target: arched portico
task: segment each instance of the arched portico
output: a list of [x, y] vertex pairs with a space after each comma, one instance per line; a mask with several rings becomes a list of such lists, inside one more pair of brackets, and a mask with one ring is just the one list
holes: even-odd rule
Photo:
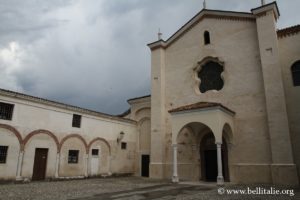
[[203, 128], [210, 130], [214, 137], [216, 146], [218, 175], [217, 176], [217, 184], [220, 185], [224, 184], [222, 157], [222, 151], [223, 135], [224, 127], [230, 130], [226, 130], [227, 132], [231, 132], [231, 134], [227, 134], [227, 136], [232, 138], [232, 132], [234, 112], [220, 104], [216, 103], [201, 102], [194, 104], [177, 108], [169, 111], [171, 115], [172, 125], [172, 134], [173, 156], [173, 173], [172, 182], [179, 182], [178, 174], [177, 159], [177, 153], [178, 145], [177, 141], [178, 135], [184, 127], [190, 124], [195, 123], [203, 124]]

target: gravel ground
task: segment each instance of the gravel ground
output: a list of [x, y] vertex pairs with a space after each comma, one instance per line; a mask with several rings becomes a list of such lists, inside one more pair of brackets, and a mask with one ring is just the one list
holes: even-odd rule
[[[234, 185], [229, 185], [219, 190], [222, 195], [218, 194], [218, 188], [213, 185], [205, 185], [195, 184], [191, 185], [183, 184], [171, 184], [170, 181], [164, 181], [141, 178], [133, 177], [119, 177], [117, 178], [87, 179], [83, 180], [54, 181], [52, 182], [34, 182], [23, 184], [4, 184], [0, 185], [0, 199], [3, 200], [9, 199], [10, 200], [47, 200], [53, 199], [57, 200], [74, 199], [94, 200], [99, 199], [103, 200], [116, 199], [128, 200], [153, 199], [176, 199], [180, 200], [209, 199], [234, 199], [268, 199], [272, 200], [295, 199], [300, 199], [300, 189], [294, 189], [294, 196], [286, 195], [233, 195], [226, 194], [228, 189], [243, 189], [247, 190], [248, 186]], [[268, 189], [272, 188], [280, 190], [283, 189], [292, 189], [284, 187], [265, 185], [252, 185], [248, 187], [253, 190], [257, 187]]]

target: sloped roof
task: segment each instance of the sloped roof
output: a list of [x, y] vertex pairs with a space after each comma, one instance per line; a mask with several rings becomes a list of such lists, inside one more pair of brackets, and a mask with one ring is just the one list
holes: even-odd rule
[[209, 108], [217, 108], [219, 107], [224, 109], [228, 111], [233, 114], [235, 114], [235, 112], [219, 103], [209, 102], [199, 102], [197, 103], [183, 106], [170, 110], [169, 109], [169, 113], [173, 113], [185, 111], [195, 110]]
[[251, 21], [255, 22], [256, 18], [255, 13], [263, 11], [267, 9], [273, 8], [276, 16], [277, 17], [280, 15], [276, 1], [253, 9], [252, 8], [251, 12], [243, 12], [227, 11], [217, 10], [203, 9], [198, 13], [190, 20], [185, 24], [176, 32], [169, 38], [166, 41], [162, 39], [152, 43], [147, 44], [151, 50], [154, 50], [158, 48], [167, 48], [173, 43], [176, 41], [197, 24], [201, 21], [206, 18], [222, 19], [229, 20], [250, 21]]
[[297, 26], [293, 26], [278, 30], [277, 33], [278, 37], [281, 38], [293, 35], [300, 33], [300, 25], [295, 25]]
[[185, 24], [176, 32], [169, 38], [166, 41], [162, 40], [157, 41], [149, 44], [147, 45], [151, 48], [149, 49], [154, 49], [160, 47], [166, 48], [181, 37], [182, 36], [188, 31], [205, 18], [230, 19], [228, 20], [240, 20], [255, 21], [255, 17], [252, 13], [244, 12], [225, 11], [217, 10], [213, 10], [203, 9], [198, 13], [190, 20]]
[[43, 98], [33, 96], [21, 93], [3, 89], [0, 88], [0, 95], [11, 97], [23, 100], [32, 101], [30, 102], [38, 103], [59, 108], [68, 110], [73, 112], [77, 112], [85, 114], [92, 115], [97, 117], [101, 117], [113, 120], [116, 120], [124, 122], [132, 123], [136, 123], [136, 121], [128, 119], [113, 115], [103, 113], [96, 111], [91, 110], [75, 106], [62, 103], [55, 101], [50, 100]]
[[128, 102], [140, 99], [147, 98], [151, 97], [151, 95], [147, 95], [145, 96], [137, 97], [129, 99], [126, 101]]

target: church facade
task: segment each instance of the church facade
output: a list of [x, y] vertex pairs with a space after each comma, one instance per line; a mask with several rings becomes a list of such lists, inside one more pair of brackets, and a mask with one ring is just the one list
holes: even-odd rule
[[151, 95], [128, 100], [131, 110], [119, 116], [113, 116], [6, 90], [0, 90], [0, 179], [9, 180], [86, 177], [95, 176], [108, 176], [114, 174], [128, 174], [163, 179], [170, 178], [174, 183], [182, 180], [199, 181], [216, 181], [219, 185], [226, 181], [236, 183], [266, 183], [299, 185], [300, 159], [300, 25], [277, 31], [276, 24], [280, 14], [276, 2], [253, 9], [248, 13], [204, 9], [183, 26], [166, 41], [161, 39], [148, 45], [151, 51]]

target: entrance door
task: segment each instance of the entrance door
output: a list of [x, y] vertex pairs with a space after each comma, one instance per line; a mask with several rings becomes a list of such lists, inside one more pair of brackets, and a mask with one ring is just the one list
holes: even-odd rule
[[141, 160], [142, 164], [142, 167], [141, 174], [142, 172], [141, 176], [145, 177], [149, 177], [149, 167], [150, 159], [150, 155], [142, 155], [142, 162]]
[[91, 167], [91, 175], [93, 176], [97, 176], [99, 172], [99, 158], [100, 160], [99, 155], [100, 157], [99, 153], [99, 149], [92, 149]]
[[[212, 133], [208, 133], [210, 134], [205, 135], [202, 140], [200, 145], [201, 167], [202, 180], [207, 181], [217, 181], [218, 171], [217, 156], [217, 152], [214, 135]], [[225, 140], [223, 137], [222, 152], [222, 162], [223, 176], [225, 181], [229, 181], [228, 157], [227, 145]]]
[[217, 161], [217, 151], [215, 150], [206, 150], [205, 152], [204, 150], [205, 163], [206, 175], [205, 173], [206, 179], [206, 181], [216, 181], [216, 179], [218, 174]]
[[45, 178], [46, 173], [47, 159], [48, 153], [48, 149], [40, 148], [36, 148], [35, 153], [34, 165], [33, 169], [33, 173], [32, 180], [44, 180]]

